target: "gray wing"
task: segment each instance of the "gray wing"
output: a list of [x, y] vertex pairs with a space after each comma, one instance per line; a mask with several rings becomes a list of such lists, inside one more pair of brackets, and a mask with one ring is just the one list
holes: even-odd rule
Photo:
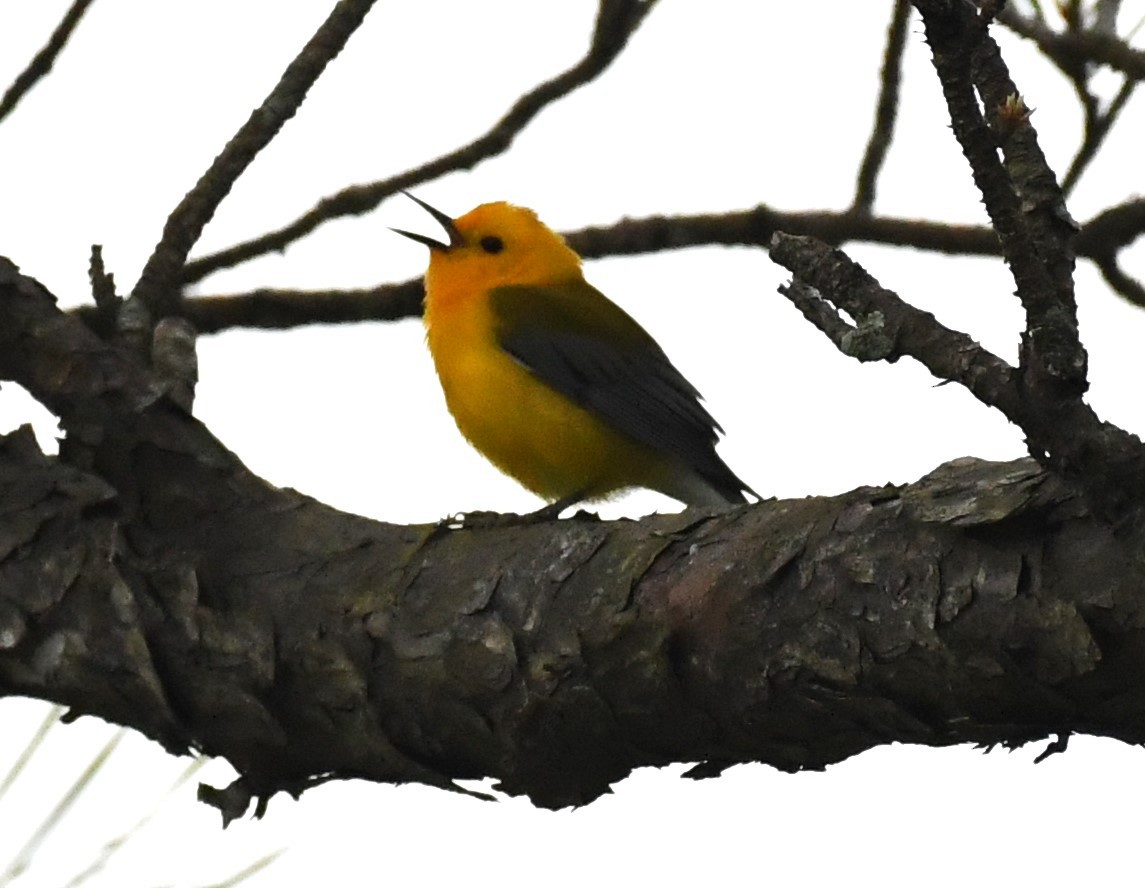
[[580, 281], [565, 287], [503, 287], [491, 293], [501, 346], [536, 377], [621, 432], [693, 469], [732, 501], [742, 501], [741, 490], [748, 489], [717, 456], [714, 446], [722, 429], [701, 403], [699, 392], [672, 364], [658, 344], [635, 320], [599, 292]]

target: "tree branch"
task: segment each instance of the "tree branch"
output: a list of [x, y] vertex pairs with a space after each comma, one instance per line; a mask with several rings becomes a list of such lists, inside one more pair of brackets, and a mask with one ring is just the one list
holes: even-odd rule
[[[776, 231], [810, 235], [836, 245], [852, 241], [887, 244], [958, 255], [1000, 256], [999, 241], [990, 228], [916, 220], [858, 215], [851, 212], [784, 212], [762, 205], [752, 210], [702, 215], [626, 219], [609, 226], [599, 226], [568, 232], [564, 235], [569, 244], [587, 259], [616, 255], [635, 255], [711, 244], [767, 246]], [[423, 290], [419, 279], [363, 289], [305, 291], [262, 289], [250, 292], [189, 297], [181, 302], [174, 314], [188, 318], [202, 333], [215, 333], [234, 327], [286, 329], [309, 324], [391, 320], [420, 315]], [[1111, 249], [1117, 251], [1131, 244], [1145, 229], [1145, 199], [1138, 198], [1101, 212], [1082, 227], [1077, 240], [1078, 255], [1102, 262]], [[96, 309], [87, 306], [74, 310], [94, 329], [104, 334], [111, 329]]]
[[[828, 336], [842, 352], [860, 360], [885, 360], [892, 363], [904, 355], [916, 359], [940, 380], [961, 384], [983, 403], [998, 410], [1020, 427], [1025, 421], [1022, 399], [1014, 368], [963, 333], [944, 327], [934, 316], [903, 301], [897, 294], [880, 286], [876, 280], [844, 254], [812, 238], [777, 233], [771, 244], [771, 258], [795, 274], [796, 285], [779, 290], [796, 304], [807, 318]], [[857, 326], [842, 321], [833, 305], [859, 321]], [[808, 285], [815, 290], [811, 293], [803, 285]]]
[[169, 217], [160, 240], [147, 262], [131, 296], [147, 307], [155, 320], [171, 314], [180, 297], [180, 275], [190, 251], [239, 176], [296, 112], [311, 87], [331, 60], [337, 55], [373, 5], [374, 0], [340, 0], [298, 56], [287, 67], [279, 81], [261, 105], [251, 115]]
[[[313, 324], [357, 323], [367, 321], [389, 321], [421, 316], [424, 290], [419, 278], [396, 284], [384, 284], [373, 288], [336, 290], [280, 290], [265, 288], [243, 293], [189, 297], [181, 301], [173, 315], [190, 321], [199, 333], [210, 334], [236, 328], [251, 328], [285, 330]], [[103, 336], [110, 328], [95, 306], [83, 306], [72, 311]]]
[[1062, 180], [1062, 190], [1068, 195], [1076, 185], [1081, 176], [1096, 156], [1136, 88], [1138, 81], [1126, 78], [1105, 112], [1095, 110], [1091, 113], [1088, 107], [1086, 113], [1086, 127], [1083, 141]]
[[[1062, 195], [1040, 149], [1026, 108], [988, 31], [988, 20], [966, 5], [917, 0], [956, 138], [963, 150], [1017, 286], [1017, 294], [1028, 317], [1019, 355], [1023, 384], [1037, 390], [1041, 399], [1079, 399], [1087, 387], [1087, 359], [1079, 338], [1072, 284], [1074, 223], [1066, 211]], [[979, 104], [978, 93], [994, 125], [988, 126]], [[1004, 160], [998, 158], [997, 147], [1003, 150]]]
[[1138, 81], [1145, 79], [1145, 51], [1135, 49], [1116, 36], [1096, 29], [1056, 32], [1044, 22], [1023, 16], [1010, 5], [997, 16], [1000, 22], [1021, 36], [1034, 41], [1045, 54], [1063, 69], [1078, 62], [1104, 64]]
[[[1021, 423], [1040, 462], [950, 462], [913, 485], [619, 522], [575, 519], [513, 527], [397, 526], [349, 515], [259, 479], [190, 415], [161, 367], [144, 366], [140, 351], [97, 337], [38, 284], [0, 260], [0, 379], [15, 379], [58, 416], [66, 432], [58, 459], [43, 455], [26, 429], [0, 439], [0, 694], [31, 694], [134, 727], [176, 752], [192, 748], [228, 758], [242, 776], [228, 789], [203, 793], [229, 817], [281, 790], [296, 793], [322, 780], [355, 777], [456, 789], [458, 780], [492, 777], [503, 791], [551, 808], [591, 801], [635, 767], [687, 760], [709, 775], [735, 762], [759, 761], [792, 771], [821, 767], [885, 742], [1006, 744], [1083, 731], [1143, 744], [1145, 525], [1145, 445], [1098, 418], [1078, 397], [1054, 398], [973, 340], [907, 304], [839, 251], [807, 237], [776, 236], [771, 253], [796, 275], [786, 294], [844, 351], [866, 361], [912, 356]], [[1001, 246], [1022, 288], [1049, 282], [1048, 290], [1022, 294], [1029, 318], [1061, 325], [1043, 297], [1068, 314], [1072, 304], [1057, 278], [1073, 257], [1042, 256], [1052, 242], [1070, 246], [1021, 114], [1000, 137], [1007, 157], [999, 164], [973, 90], [993, 113], [1008, 81], [986, 42], [958, 47], [936, 18], [935, 30], [977, 179], [1005, 186], [986, 199], [1005, 231]], [[765, 207], [735, 219], [647, 220], [579, 233], [585, 255], [677, 246], [688, 236], [767, 243], [778, 217]], [[806, 215], [839, 233], [888, 224], [853, 213]], [[195, 368], [176, 325], [164, 359], [188, 379]], [[1145, 201], [1110, 210], [1094, 229], [1139, 223]], [[603, 0], [600, 19], [643, 15], [650, 4]], [[93, 256], [93, 275], [104, 306], [115, 302], [114, 286]], [[1096, 257], [1136, 238], [1121, 227], [1114, 239], [1090, 244]], [[934, 244], [948, 244], [958, 230], [933, 225]], [[409, 310], [415, 294], [410, 283], [402, 296], [389, 310]]]
[[1019, 744], [1057, 733], [1085, 732], [1145, 742], [1137, 691], [1145, 674], [1145, 647], [1136, 628], [1141, 600], [1140, 540], [1120, 538], [1029, 459], [1003, 465], [960, 460], [905, 488], [864, 488], [839, 497], [765, 503], [719, 516], [691, 512], [630, 522], [571, 520], [536, 526], [478, 531], [395, 527], [338, 513], [287, 490], [207, 502], [244, 471], [234, 464], [211, 467], [183, 443], [153, 441], [148, 459], [179, 490], [127, 519], [107, 483], [38, 455], [29, 433], [0, 443], [0, 501], [26, 504], [7, 525], [0, 563], [0, 692], [41, 696], [139, 729], [177, 751], [191, 747], [228, 758], [243, 777], [227, 791], [203, 793], [233, 816], [280, 790], [296, 793], [321, 780], [352, 777], [453, 787], [452, 780], [494, 777], [500, 789], [551, 808], [591, 801], [637, 766], [704, 760], [709, 774], [738, 761], [760, 761], [787, 770], [817, 769], [886, 742]]
[[811, 238], [777, 234], [770, 255], [794, 274], [797, 284], [806, 284], [818, 291], [818, 296], [860, 322], [848, 329], [830, 317], [831, 309], [807, 304], [815, 296], [799, 285], [781, 289], [841, 350], [861, 360], [895, 360], [904, 354], [917, 359], [940, 379], [961, 384], [985, 404], [994, 407], [1025, 432], [1030, 452], [1042, 465], [1083, 487], [1099, 514], [1114, 521], [1133, 523], [1140, 520], [1145, 494], [1145, 445], [1138, 437], [1100, 419], [1082, 399], [1044, 399], [1024, 385], [1012, 367], [960, 332], [943, 327], [933, 316], [910, 305], [885, 288], [845, 254]]
[[574, 66], [522, 96], [490, 130], [467, 145], [422, 165], [385, 180], [346, 188], [321, 200], [316, 206], [288, 225], [250, 240], [188, 262], [182, 271], [180, 279], [184, 285], [196, 282], [210, 274], [267, 253], [279, 251], [331, 219], [370, 212], [386, 198], [400, 191], [458, 170], [473, 168], [482, 161], [505, 152], [528, 123], [544, 108], [596, 78], [615, 60], [644, 18], [654, 7], [656, 0], [600, 0], [594, 34], [586, 55]]
[[45, 45], [35, 56], [28, 65], [15, 79], [0, 99], [0, 122], [9, 115], [36, 83], [50, 72], [55, 62], [92, 0], [74, 0]]
[[880, 91], [874, 124], [858, 175], [852, 211], [869, 215], [874, 206], [877, 178], [884, 162], [892, 139], [898, 109], [902, 62], [906, 44], [907, 28], [912, 8], [908, 0], [895, 0], [891, 23], [889, 27], [882, 69]]
[[1140, 307], [1145, 307], [1145, 286], [1126, 272], [1119, 264], [1117, 254], [1112, 252], [1105, 256], [1094, 259], [1103, 277], [1113, 290], [1127, 301]]
[[203, 793], [233, 816], [250, 800], [344, 776], [455, 788], [455, 780], [494, 776], [502, 790], [550, 807], [589, 802], [635, 767], [676, 761], [765, 762], [787, 769], [818, 768], [886, 741], [1020, 743], [1051, 733], [1086, 731], [1140, 742], [1145, 724], [1124, 696], [1145, 668], [1145, 646], [1138, 639], [1140, 541], [1093, 519], [1082, 502], [1027, 460], [1012, 464], [954, 463], [908, 489], [861, 489], [841, 497], [774, 502], [714, 515], [695, 510], [633, 522], [567, 521], [503, 528], [399, 527], [351, 516], [259, 480], [163, 392], [133, 351], [105, 343], [56, 308], [50, 294], [8, 265], [0, 265], [0, 376], [16, 379], [60, 415], [68, 433], [60, 460], [43, 457], [27, 430], [0, 441], [0, 499], [8, 516], [0, 536], [0, 692], [39, 696], [134, 727], [176, 752], [189, 748], [227, 757], [243, 776], [228, 791]]

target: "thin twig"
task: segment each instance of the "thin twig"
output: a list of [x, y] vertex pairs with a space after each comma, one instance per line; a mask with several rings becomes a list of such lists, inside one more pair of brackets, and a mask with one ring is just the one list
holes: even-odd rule
[[386, 198], [400, 191], [458, 170], [473, 168], [481, 162], [505, 152], [528, 123], [545, 107], [592, 80], [605, 70], [620, 53], [642, 20], [653, 7], [655, 0], [601, 0], [594, 37], [587, 53], [577, 64], [519, 98], [504, 116], [485, 133], [468, 144], [422, 165], [385, 180], [348, 187], [319, 201], [312, 209], [284, 227], [187, 263], [180, 274], [183, 285], [193, 283], [221, 269], [231, 267], [267, 253], [280, 251], [330, 220], [371, 211]]
[[110, 328], [121, 303], [121, 299], [116, 292], [116, 287], [113, 274], [107, 271], [103, 260], [102, 245], [94, 244], [91, 247], [89, 263], [89, 276], [95, 308]]
[[[199, 334], [211, 334], [234, 328], [289, 329], [316, 323], [329, 324], [387, 321], [420, 316], [423, 293], [422, 280], [418, 279], [396, 284], [386, 284], [367, 289], [325, 290], [277, 290], [265, 288], [244, 293], [193, 297], [182, 300], [176, 308], [176, 315], [190, 321]], [[94, 308], [85, 306], [75, 312], [96, 330], [99, 319]]]
[[1088, 118], [1084, 140], [1062, 180], [1062, 190], [1067, 194], [1071, 193], [1081, 176], [1100, 150], [1107, 136], [1135, 90], [1138, 82], [1127, 77], [1105, 112], [1098, 114], [1091, 123]]
[[336, 57], [372, 7], [374, 0], [341, 0], [298, 55], [287, 67], [279, 81], [261, 105], [252, 114], [167, 219], [162, 237], [145, 266], [131, 297], [150, 307], [153, 318], [158, 319], [171, 313], [179, 298], [179, 277], [187, 256], [218, 207], [245, 169], [296, 112], [314, 83], [332, 59]]
[[[1072, 83], [1085, 117], [1083, 141], [1061, 186], [1063, 194], [1070, 193], [1087, 165], [1091, 162], [1134, 89], [1136, 82], [1132, 77], [1125, 77], [1118, 95], [1103, 114], [1100, 100], [1090, 86], [1095, 62], [1079, 53], [1063, 50], [1058, 44], [1043, 44], [1043, 52]], [[1117, 4], [1099, 4], [1096, 9], [1098, 21], [1093, 26], [1095, 31], [1117, 36], [1108, 17], [1111, 11], [1115, 22]], [[1074, 7], [1070, 20], [1071, 33], [1083, 33], [1080, 8]]]
[[1145, 286], [1122, 269], [1118, 261], [1118, 254], [1111, 252], [1094, 260], [1104, 279], [1116, 293], [1132, 304], [1145, 308]]
[[36, 732], [28, 742], [19, 756], [0, 781], [0, 799], [4, 796], [42, 745], [48, 734], [59, 722], [64, 709], [58, 705], [53, 705], [49, 709]]
[[286, 852], [287, 848], [280, 848], [267, 854], [220, 882], [214, 883], [205, 888], [234, 888], [257, 874], [272, 864]]
[[[851, 212], [785, 212], [764, 206], [724, 214], [626, 219], [611, 226], [597, 226], [564, 233], [565, 240], [586, 259], [625, 255], [639, 255], [703, 245], [767, 245], [775, 231], [811, 235], [836, 245], [852, 242], [875, 243], [953, 255], [998, 256], [1001, 252], [997, 236], [989, 227], [947, 224], [935, 221], [855, 215]], [[264, 288], [248, 292], [195, 296], [180, 301], [175, 313], [192, 321], [200, 333], [211, 334], [234, 328], [289, 329], [310, 324], [329, 324], [392, 320], [420, 316], [423, 292], [421, 278], [363, 289], [283, 290]], [[1106, 209], [1083, 226], [1076, 243], [1079, 256], [1094, 259], [1132, 244], [1145, 230], [1145, 197]], [[106, 329], [93, 306], [74, 309], [97, 332]]]
[[844, 339], [856, 331], [855, 326], [843, 318], [839, 312], [814, 288], [795, 277], [791, 282], [780, 286], [777, 291], [787, 297], [812, 325], [826, 335], [840, 351], [845, 353]]
[[48, 41], [27, 66], [15, 79], [0, 99], [0, 122], [13, 111], [21, 100], [37, 82], [50, 72], [56, 59], [64, 47], [87, 8], [91, 5], [92, 0], [75, 0], [53, 32]]
[[153, 821], [168, 801], [175, 797], [179, 789], [187, 783], [209, 760], [204, 757], [199, 757], [192, 760], [166, 790], [135, 823], [104, 843], [102, 847], [95, 851], [89, 862], [66, 883], [62, 888], [79, 888], [106, 869], [107, 865], [128, 843], [137, 838], [147, 825]]
[[1021, 36], [1034, 41], [1045, 54], [1061, 67], [1066, 59], [1075, 58], [1088, 62], [1104, 64], [1136, 80], [1145, 80], [1145, 51], [1135, 49], [1116, 36], [1091, 30], [1079, 31], [1057, 32], [1044, 23], [1017, 13], [1012, 6], [1007, 6], [998, 17], [999, 21]]
[[67, 790], [61, 795], [52, 809], [24, 844], [0, 876], [0, 886], [6, 886], [25, 872], [42, 844], [59, 826], [78, 800], [102, 770], [108, 758], [126, 735], [127, 728], [121, 728], [114, 733]]
[[860, 167], [852, 210], [858, 213], [868, 214], [872, 211], [875, 199], [877, 179], [887, 154], [892, 139], [898, 110], [903, 57], [911, 8], [909, 0], [895, 0], [894, 9], [888, 32], [881, 77], [881, 84], [874, 125]]

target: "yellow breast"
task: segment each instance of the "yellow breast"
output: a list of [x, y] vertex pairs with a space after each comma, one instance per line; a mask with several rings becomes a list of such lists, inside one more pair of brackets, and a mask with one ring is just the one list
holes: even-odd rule
[[500, 347], [496, 339], [495, 322], [487, 298], [438, 299], [427, 298], [425, 318], [428, 343], [449, 408], [462, 434], [491, 462], [539, 496], [552, 500], [580, 493], [587, 499], [599, 498], [621, 488], [638, 485], [654, 487], [661, 460], [647, 448], [613, 430], [600, 419], [541, 382]]

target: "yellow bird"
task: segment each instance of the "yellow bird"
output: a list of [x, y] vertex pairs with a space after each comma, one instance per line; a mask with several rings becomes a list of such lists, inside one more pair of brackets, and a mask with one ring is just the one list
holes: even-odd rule
[[758, 497], [718, 456], [714, 447], [722, 430], [703, 406], [698, 392], [671, 363], [657, 343], [632, 317], [584, 280], [580, 257], [531, 210], [503, 202], [483, 204], [456, 220], [409, 194], [444, 227], [448, 242], [398, 229], [394, 231], [430, 247], [424, 314], [428, 345], [450, 410], [462, 434], [499, 469], [554, 505], [544, 511], [551, 515], [576, 502], [601, 499], [633, 486], [654, 489], [690, 505], [718, 506], [745, 502], [744, 490]]

